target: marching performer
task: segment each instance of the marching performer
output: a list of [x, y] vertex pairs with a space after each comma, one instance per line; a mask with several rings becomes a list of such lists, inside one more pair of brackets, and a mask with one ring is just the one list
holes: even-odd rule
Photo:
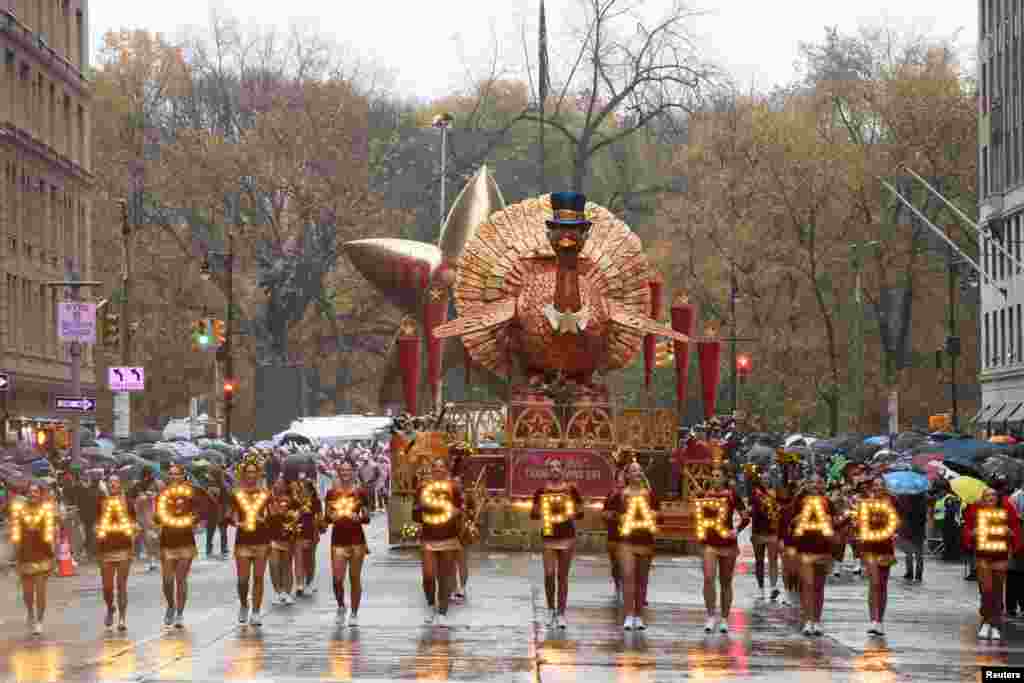
[[646, 599], [651, 562], [653, 558], [659, 501], [647, 480], [642, 466], [634, 459], [625, 469], [625, 486], [621, 491], [613, 493], [606, 505], [606, 513], [619, 524], [619, 536], [618, 547], [623, 586], [625, 619], [623, 625], [624, 630], [645, 630], [646, 626], [641, 616]]
[[96, 535], [102, 581], [103, 595], [107, 610], [104, 623], [108, 629], [113, 626], [115, 610], [115, 583], [117, 596], [118, 631], [126, 631], [127, 584], [133, 558], [135, 538], [140, 529], [137, 523], [134, 506], [130, 505], [122, 487], [121, 479], [117, 475], [107, 478], [108, 495], [102, 497], [98, 500]]
[[48, 497], [41, 485], [33, 484], [29, 487], [26, 499], [13, 501], [10, 511], [11, 540], [16, 550], [16, 568], [21, 581], [24, 603], [26, 608], [28, 625], [34, 635], [41, 635], [47, 602], [47, 582], [54, 564], [54, 544], [57, 512], [55, 503]]
[[781, 469], [782, 479], [774, 497], [779, 507], [779, 552], [782, 562], [782, 569], [784, 592], [781, 602], [783, 606], [800, 606], [800, 568], [797, 550], [792, 534], [792, 520], [796, 513], [796, 488], [793, 480], [794, 474], [791, 470], [793, 466], [791, 456], [780, 451], [777, 460]]
[[364, 532], [362, 527], [370, 522], [370, 498], [368, 492], [357, 485], [354, 467], [345, 460], [337, 467], [337, 478], [333, 488], [328, 491], [325, 501], [325, 518], [333, 527], [331, 538], [331, 559], [334, 594], [337, 602], [337, 624], [346, 626], [345, 587], [345, 577], [349, 577], [351, 597], [351, 610], [347, 616], [347, 626], [352, 627], [358, 626], [358, 615], [362, 594], [361, 576], [364, 560], [369, 553]]
[[[862, 568], [867, 572], [869, 581], [868, 602], [871, 623], [868, 629], [870, 635], [884, 636], [884, 620], [887, 603], [887, 588], [891, 568], [896, 563], [894, 537], [900, 523], [893, 498], [888, 492], [883, 478], [879, 475], [870, 482], [866, 495], [854, 501], [849, 515], [855, 522], [853, 533]], [[879, 521], [885, 526], [880, 529], [875, 526]]]
[[751, 537], [755, 559], [755, 575], [761, 600], [765, 599], [765, 561], [767, 555], [769, 577], [771, 589], [770, 600], [774, 602], [779, 597], [778, 582], [780, 549], [779, 544], [779, 530], [780, 508], [774, 492], [762, 480], [760, 468], [756, 465], [745, 465], [744, 468], [751, 482], [750, 508], [751, 512]]
[[464, 602], [468, 593], [469, 568], [468, 553], [468, 546], [475, 542], [471, 528], [476, 502], [465, 488], [463, 478], [463, 467], [467, 458], [471, 452], [470, 447], [464, 443], [458, 443], [452, 445], [449, 449], [453, 479], [458, 487], [464, 491], [465, 514], [463, 516], [463, 528], [460, 532], [460, 543], [461, 547], [456, 557], [456, 584], [453, 599], [458, 602]]
[[804, 626], [802, 631], [804, 635], [823, 635], [821, 621], [826, 580], [833, 560], [833, 545], [838, 537], [837, 525], [833, 508], [825, 494], [825, 482], [819, 475], [815, 475], [806, 486], [806, 492], [799, 496], [794, 504], [795, 515], [792, 521], [792, 538], [799, 560], [801, 615]]
[[983, 622], [978, 631], [978, 639], [1000, 640], [1006, 580], [1009, 558], [1020, 550], [1022, 542], [1020, 521], [1014, 505], [1008, 501], [1001, 501], [996, 491], [987, 487], [979, 501], [968, 506], [964, 516], [963, 541], [964, 546], [973, 550], [976, 558], [976, 570], [981, 600], [981, 614]]
[[619, 532], [619, 523], [616, 515], [607, 511], [611, 510], [610, 501], [625, 488], [625, 468], [620, 468], [616, 472], [612, 491], [606, 499], [604, 505], [607, 536], [607, 550], [615, 596], [616, 604], [623, 604], [623, 586], [620, 560], [619, 555], [619, 543], [621, 539]]
[[[720, 633], [728, 633], [728, 620], [733, 598], [733, 580], [736, 562], [739, 554], [738, 535], [750, 522], [744, 503], [730, 484], [723, 470], [719, 468], [713, 477], [710, 488], [702, 498], [695, 502], [702, 509], [698, 511], [698, 539], [703, 545], [704, 601], [708, 616], [704, 629], [705, 633], [712, 633], [717, 626]], [[733, 528], [735, 513], [740, 513], [740, 524], [738, 528]], [[720, 615], [715, 609], [719, 590], [721, 609]], [[719, 585], [716, 591], [716, 573]]]
[[[245, 457], [238, 467], [240, 484], [232, 496], [229, 511], [229, 523], [237, 527], [235, 542], [235, 555], [237, 575], [237, 587], [240, 604], [238, 620], [241, 625], [247, 623], [252, 626], [261, 626], [261, 609], [264, 591], [266, 566], [269, 552], [268, 504], [271, 493], [263, 486], [264, 470], [263, 462], [254, 452]], [[250, 582], [252, 590], [252, 598], [250, 602]]]
[[276, 594], [278, 604], [285, 605], [295, 604], [292, 592], [294, 587], [293, 566], [293, 556], [297, 538], [301, 528], [299, 506], [290, 493], [283, 476], [279, 476], [273, 485], [268, 503], [268, 536], [270, 548], [269, 564], [272, 584]]
[[463, 498], [461, 489], [450, 479], [446, 460], [439, 458], [432, 463], [432, 478], [418, 485], [413, 510], [413, 520], [422, 525], [422, 546], [423, 557], [422, 574], [423, 588], [427, 603], [425, 623], [447, 626], [447, 616], [454, 575], [456, 556], [461, 544], [458, 538], [462, 526]]
[[185, 471], [180, 465], [172, 464], [167, 470], [167, 485], [157, 498], [155, 522], [160, 526], [160, 548], [163, 591], [167, 606], [164, 622], [166, 626], [184, 627], [183, 613], [187, 600], [189, 575], [192, 562], [197, 555], [195, 536], [195, 527], [200, 518], [204, 503], [210, 503], [202, 490], [191, 485], [187, 480]]
[[300, 475], [299, 479], [293, 483], [293, 495], [299, 503], [301, 528], [296, 544], [295, 554], [296, 562], [296, 595], [303, 596], [307, 591], [311, 595], [317, 592], [315, 581], [316, 559], [316, 549], [320, 536], [325, 529], [322, 502], [312, 481]]
[[[530, 519], [542, 521], [543, 560], [546, 601], [549, 613], [548, 626], [567, 629], [565, 614], [568, 592], [568, 580], [576, 543], [576, 532], [575, 521], [584, 518], [584, 507], [582, 498], [576, 487], [566, 482], [563, 461], [556, 459], [549, 459], [546, 464], [548, 476], [547, 483], [534, 493]], [[557, 610], [556, 605], [556, 576], [557, 580]]]

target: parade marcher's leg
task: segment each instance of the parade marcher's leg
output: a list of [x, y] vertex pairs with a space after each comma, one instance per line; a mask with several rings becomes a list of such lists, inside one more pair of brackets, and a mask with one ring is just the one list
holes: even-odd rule
[[571, 571], [571, 566], [574, 554], [574, 549], [571, 545], [568, 549], [564, 550], [556, 551], [557, 561], [557, 624], [559, 628], [567, 628], [567, 623], [565, 617], [567, 605], [569, 576]]
[[162, 558], [161, 563], [161, 575], [163, 591], [167, 607], [164, 622], [167, 627], [173, 625], [176, 608], [175, 592], [176, 576], [176, 561]]
[[213, 555], [213, 542], [214, 536], [218, 528], [218, 519], [212, 518], [207, 521], [205, 533], [206, 549], [206, 557], [209, 558]]
[[286, 604], [291, 604], [293, 599], [292, 595], [294, 590], [293, 553], [288, 551], [282, 551], [281, 572], [282, 589]]
[[261, 610], [265, 585], [265, 576], [267, 560], [265, 554], [264, 556], [252, 558], [252, 589], [251, 612], [249, 621], [250, 625], [257, 626], [261, 626]]
[[293, 571], [294, 589], [296, 595], [302, 595], [304, 591], [305, 585], [304, 581], [306, 573], [303, 562], [305, 558], [301, 542], [297, 542], [294, 546], [293, 559]]
[[303, 567], [305, 571], [304, 577], [305, 579], [304, 584], [311, 592], [315, 592], [316, 561], [315, 557], [316, 547], [316, 543], [303, 546]]
[[557, 617], [556, 608], [556, 597], [558, 560], [556, 551], [547, 549], [544, 549], [542, 555], [546, 604], [548, 612], [548, 620], [550, 626], [555, 626]]
[[347, 616], [345, 600], [345, 577], [348, 570], [348, 559], [341, 556], [332, 557], [332, 583], [337, 605], [337, 624], [343, 625]]
[[923, 568], [924, 564], [923, 555], [923, 549], [919, 549], [915, 554], [915, 575], [914, 580], [919, 583], [923, 581]]
[[179, 628], [183, 628], [183, 613], [187, 602], [188, 594], [188, 578], [192, 563], [192, 559], [176, 560], [175, 573], [175, 580], [177, 595], [175, 626]]
[[765, 588], [765, 557], [768, 545], [765, 543], [753, 543], [753, 549], [755, 560], [755, 578], [760, 593], [759, 597], [763, 600], [765, 596], [764, 592]]
[[778, 592], [777, 588], [779, 576], [779, 547], [777, 543], [769, 543], [766, 548], [768, 559], [769, 578], [771, 589], [771, 599], [774, 600], [778, 598]]
[[620, 564], [622, 575], [624, 599], [623, 610], [625, 614], [624, 630], [633, 630], [636, 616], [638, 615], [638, 589], [636, 556], [624, 546], [620, 546]]
[[117, 600], [119, 620], [118, 629], [122, 631], [126, 630], [127, 590], [127, 585], [130, 574], [132, 560], [130, 559], [117, 563], [116, 568], [116, 578]]
[[[358, 617], [358, 612], [361, 604], [362, 590], [361, 577], [363, 564], [365, 557], [362, 555], [356, 555], [351, 560], [349, 564], [349, 573], [351, 600], [351, 612], [349, 621], [350, 625], [354, 626]], [[342, 581], [344, 578], [344, 574], [342, 574]]]
[[801, 621], [804, 625], [803, 631], [804, 635], [813, 635], [814, 617], [814, 593], [815, 573], [813, 564], [805, 562], [801, 559], [799, 568], [800, 570], [800, 607]]
[[438, 605], [438, 614], [442, 617], [446, 617], [448, 612], [454, 577], [455, 557], [455, 551], [444, 551], [438, 553]]
[[425, 623], [430, 624], [434, 623], [435, 619], [436, 601], [436, 579], [438, 568], [437, 556], [434, 552], [424, 548], [422, 552], [422, 587], [427, 605], [427, 612], [425, 618]]
[[273, 547], [270, 551], [269, 569], [271, 581], [274, 593], [279, 602], [282, 595], [281, 566], [281, 552]]
[[870, 562], [865, 567], [869, 583], [868, 590], [868, 606], [870, 623], [869, 634], [875, 634], [875, 626], [879, 621], [879, 611], [878, 607], [879, 593], [879, 571], [880, 565], [876, 562]]
[[36, 622], [35, 603], [35, 589], [33, 576], [21, 576], [22, 590], [22, 594], [27, 613], [27, 620], [29, 629], [34, 628]]
[[719, 557], [719, 581], [721, 594], [720, 598], [721, 612], [721, 620], [719, 624], [719, 631], [725, 634], [728, 630], [728, 621], [733, 599], [733, 581], [737, 555]]
[[985, 639], [989, 638], [993, 619], [992, 599], [993, 585], [992, 573], [987, 567], [981, 566], [976, 566], [977, 579], [980, 595], [980, 608], [982, 623], [978, 633], [979, 638]]
[[[877, 568], [878, 581], [877, 602], [877, 620], [881, 626], [884, 621], [887, 606], [888, 588], [888, 584], [891, 567], [887, 566], [883, 566], [880, 564]], [[878, 634], [881, 635], [881, 629]]]
[[617, 602], [621, 602], [622, 598], [622, 582], [620, 564], [616, 545], [609, 543], [607, 547], [607, 551], [611, 573], [611, 577], [615, 594], [615, 598]]
[[813, 611], [814, 619], [814, 635], [821, 635], [823, 632], [821, 622], [823, 610], [825, 586], [827, 581], [828, 572], [829, 568], [827, 563], [816, 563], [813, 565], [814, 573]]
[[36, 628], [37, 632], [41, 632], [42, 626], [44, 620], [47, 604], [48, 573], [41, 573], [34, 576]]
[[107, 609], [104, 624], [106, 628], [111, 628], [114, 622], [115, 602], [115, 589], [114, 584], [115, 580], [116, 564], [111, 562], [103, 562], [100, 566], [103, 598]]
[[226, 521], [222, 521], [219, 526], [220, 536], [221, 557], [227, 558], [229, 553], [228, 548], [228, 525]]
[[908, 581], [912, 581], [914, 577], [913, 571], [914, 567], [913, 560], [913, 555], [909, 552], [904, 552], [905, 556], [906, 570], [903, 578]]
[[703, 595], [707, 616], [707, 620], [704, 628], [705, 632], [710, 633], [715, 629], [718, 621], [716, 574], [718, 566], [717, 556], [711, 548], [705, 547], [703, 558]]
[[236, 563], [237, 593], [240, 603], [239, 615], [238, 620], [240, 624], [247, 623], [249, 614], [249, 586], [252, 566], [251, 559], [247, 557], [238, 557], [237, 554], [235, 559]]
[[646, 630], [646, 625], [641, 616], [643, 609], [647, 604], [647, 595], [653, 555], [640, 555], [635, 557], [635, 568], [637, 588], [638, 595], [637, 600], [637, 615], [634, 619], [634, 627], [640, 630]]
[[458, 579], [455, 596], [458, 599], [465, 599], [467, 591], [469, 575], [468, 570], [468, 547], [464, 545], [456, 554], [456, 566], [458, 573]]
[[1004, 609], [1003, 603], [1006, 577], [1006, 571], [992, 570], [990, 571], [992, 585], [990, 609], [990, 618], [989, 622], [991, 627], [990, 637], [995, 640], [1001, 639], [1000, 629], [1002, 628], [1002, 624]]

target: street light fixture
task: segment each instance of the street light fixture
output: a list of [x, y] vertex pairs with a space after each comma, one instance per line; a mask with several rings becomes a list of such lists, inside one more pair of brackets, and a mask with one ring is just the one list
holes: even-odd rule
[[455, 117], [451, 113], [445, 112], [434, 116], [431, 126], [441, 130], [441, 174], [440, 197], [440, 222], [443, 227], [446, 217], [446, 198], [445, 194], [446, 186], [446, 149], [447, 129], [454, 123]]

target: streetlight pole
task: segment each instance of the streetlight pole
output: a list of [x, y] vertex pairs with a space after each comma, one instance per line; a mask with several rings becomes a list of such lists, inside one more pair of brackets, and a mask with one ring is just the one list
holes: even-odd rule
[[[227, 283], [226, 281], [227, 309], [225, 323], [224, 362], [224, 381], [234, 382], [233, 358], [232, 349], [234, 306], [233, 271], [235, 249], [234, 245], [235, 231], [229, 228], [228, 233], [228, 250], [226, 267]], [[225, 439], [230, 443], [231, 439], [233, 391], [230, 399], [225, 395]]]
[[957, 384], [957, 361], [960, 350], [960, 341], [958, 333], [956, 310], [957, 306], [956, 295], [956, 286], [958, 263], [955, 259], [953, 249], [949, 247], [948, 254], [949, 258], [948, 279], [948, 301], [949, 307], [948, 326], [948, 336], [946, 342], [946, 348], [950, 361], [950, 378], [952, 425], [954, 433], [959, 433], [958, 399]]
[[739, 387], [737, 365], [737, 349], [738, 335], [736, 313], [737, 285], [735, 273], [735, 265], [733, 262], [730, 267], [730, 317], [732, 330], [730, 345], [731, 367], [731, 411], [734, 416], [736, 412], [738, 404], [738, 391]]
[[432, 123], [432, 126], [441, 130], [441, 171], [440, 194], [440, 223], [443, 227], [446, 217], [446, 147], [447, 131], [453, 122], [455, 117], [451, 114], [446, 112], [435, 116]]
[[[72, 270], [69, 266], [66, 280], [46, 283], [51, 287], [59, 287], [69, 290], [69, 300], [73, 302], [81, 302], [81, 287], [103, 286], [103, 282], [93, 281], [81, 281], [79, 272]], [[70, 342], [71, 370], [71, 393], [76, 399], [80, 397], [81, 391], [81, 366], [82, 346], [79, 341]], [[74, 413], [71, 418], [71, 430], [72, 462], [76, 461], [80, 457], [81, 447], [81, 417], [80, 413]]]

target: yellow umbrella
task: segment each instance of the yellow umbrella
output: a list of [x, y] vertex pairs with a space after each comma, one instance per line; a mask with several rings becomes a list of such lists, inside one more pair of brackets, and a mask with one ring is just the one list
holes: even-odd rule
[[989, 486], [982, 481], [972, 477], [961, 476], [950, 480], [950, 485], [952, 489], [965, 504], [970, 504], [976, 502], [981, 498], [982, 494]]

